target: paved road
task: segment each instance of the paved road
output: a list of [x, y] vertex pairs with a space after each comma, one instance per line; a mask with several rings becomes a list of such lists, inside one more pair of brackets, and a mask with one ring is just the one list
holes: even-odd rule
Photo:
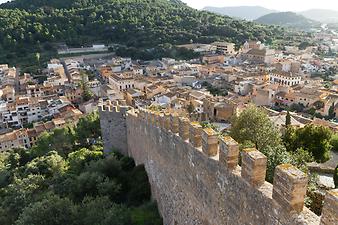
[[338, 152], [336, 152], [332, 151], [331, 154], [331, 159], [328, 161], [324, 163], [321, 164], [324, 165], [326, 167], [330, 167], [335, 168], [338, 164]]
[[15, 84], [15, 91], [17, 94], [20, 90], [20, 82], [19, 84], [20, 76], [20, 67], [16, 67], [16, 71]]

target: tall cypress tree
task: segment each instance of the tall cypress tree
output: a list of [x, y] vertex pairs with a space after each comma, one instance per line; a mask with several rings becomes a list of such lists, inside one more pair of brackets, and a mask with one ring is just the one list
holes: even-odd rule
[[335, 117], [335, 113], [334, 108], [335, 106], [333, 102], [328, 111], [328, 115], [329, 119], [333, 119]]
[[287, 111], [286, 119], [285, 124], [285, 125], [287, 128], [290, 124], [291, 126], [291, 116], [289, 111]]

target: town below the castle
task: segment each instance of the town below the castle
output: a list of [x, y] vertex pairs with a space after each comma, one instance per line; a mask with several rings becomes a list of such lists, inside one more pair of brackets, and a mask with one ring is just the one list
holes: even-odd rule
[[0, 225], [338, 225], [338, 1], [249, 0], [0, 0]]
[[[335, 183], [333, 178], [338, 161], [338, 88], [337, 59], [333, 51], [338, 47], [338, 36], [334, 34], [322, 34], [318, 33], [315, 38], [320, 44], [316, 46], [284, 46], [284, 50], [275, 50], [258, 41], [247, 41], [237, 49], [233, 43], [223, 42], [216, 42], [209, 44], [188, 44], [178, 46], [196, 53], [200, 56], [191, 60], [177, 60], [169, 58], [147, 61], [125, 57], [119, 57], [108, 51], [106, 45], [95, 45], [91, 48], [62, 49], [60, 58], [51, 59], [39, 74], [22, 73], [25, 68], [11, 67], [6, 64], [0, 65], [0, 152], [17, 148], [29, 149], [36, 144], [39, 136], [45, 132], [75, 124], [84, 116], [96, 111], [101, 102], [115, 102], [138, 109], [147, 109], [175, 113], [189, 117], [192, 121], [198, 121], [204, 126], [214, 128], [218, 133], [226, 134], [230, 132], [235, 118], [247, 109], [254, 106], [265, 112], [271, 123], [281, 135], [285, 135], [292, 128], [293, 133], [307, 128], [324, 127], [330, 134], [328, 153], [324, 158], [310, 156], [306, 164], [307, 169], [316, 174], [315, 190], [312, 194], [321, 200], [325, 194], [325, 190], [335, 189]], [[321, 206], [317, 207], [316, 203], [311, 205], [317, 214], [321, 212]]]

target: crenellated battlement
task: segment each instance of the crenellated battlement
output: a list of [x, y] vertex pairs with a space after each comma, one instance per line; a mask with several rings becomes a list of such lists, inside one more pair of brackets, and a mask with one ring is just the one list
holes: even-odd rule
[[105, 153], [111, 152], [113, 150], [118, 150], [122, 153], [128, 155], [127, 136], [127, 132], [126, 121], [127, 111], [131, 109], [127, 105], [126, 107], [125, 102], [113, 102], [107, 101], [104, 103], [101, 101], [98, 106], [98, 109], [100, 117], [100, 122], [102, 137], [104, 144], [104, 149]]
[[128, 143], [128, 153], [135, 159], [136, 163], [145, 165], [152, 187], [153, 196], [158, 201], [161, 212], [164, 218], [164, 224], [252, 224], [320, 224], [332, 224], [327, 222], [337, 218], [337, 211], [332, 211], [332, 207], [337, 205], [337, 196], [331, 194], [324, 206], [324, 212], [321, 219], [304, 206], [304, 198], [306, 193], [307, 175], [291, 165], [281, 165], [276, 168], [273, 185], [265, 181], [267, 158], [260, 152], [255, 149], [245, 149], [241, 155], [241, 166], [238, 165], [239, 159], [239, 145], [230, 137], [219, 137], [213, 129], [209, 128], [202, 129], [201, 125], [177, 114], [164, 112], [155, 112], [143, 109], [133, 110], [128, 111], [126, 116]]
[[121, 106], [120, 102], [116, 101], [115, 102], [107, 101], [104, 103], [101, 101], [98, 106], [98, 108], [99, 112], [103, 112], [120, 113], [126, 115], [127, 111], [131, 109], [131, 107], [125, 105], [125, 101], [124, 103], [123, 101]]

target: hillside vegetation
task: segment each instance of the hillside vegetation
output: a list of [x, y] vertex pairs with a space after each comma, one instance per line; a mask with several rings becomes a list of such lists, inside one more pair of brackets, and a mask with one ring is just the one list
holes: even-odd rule
[[16, 0], [9, 3], [2, 4], [0, 8], [0, 62], [14, 64], [25, 61], [29, 64], [37, 62], [36, 52], [42, 53], [40, 61], [55, 54], [55, 43], [66, 43], [72, 46], [85, 46], [96, 42], [105, 43], [119, 43], [129, 47], [154, 49], [158, 47], [163, 48], [171, 48], [171, 45], [195, 42], [207, 43], [217, 40], [226, 40], [240, 44], [249, 39], [254, 39], [271, 42], [276, 37], [282, 39], [285, 33], [282, 29], [270, 26], [265, 26], [245, 21], [241, 21], [207, 12], [193, 9], [179, 1], [155, 0]]
[[[147, 175], [143, 166], [135, 166], [134, 160], [116, 153], [104, 156], [100, 142], [100, 133], [99, 118], [96, 112], [81, 119], [77, 127], [69, 127], [55, 130], [49, 133], [43, 133], [33, 148], [29, 150], [21, 149], [13, 149], [7, 152], [0, 152], [0, 225], [158, 225], [163, 224], [156, 205], [150, 200], [151, 193]], [[95, 140], [95, 145], [90, 144]]]

